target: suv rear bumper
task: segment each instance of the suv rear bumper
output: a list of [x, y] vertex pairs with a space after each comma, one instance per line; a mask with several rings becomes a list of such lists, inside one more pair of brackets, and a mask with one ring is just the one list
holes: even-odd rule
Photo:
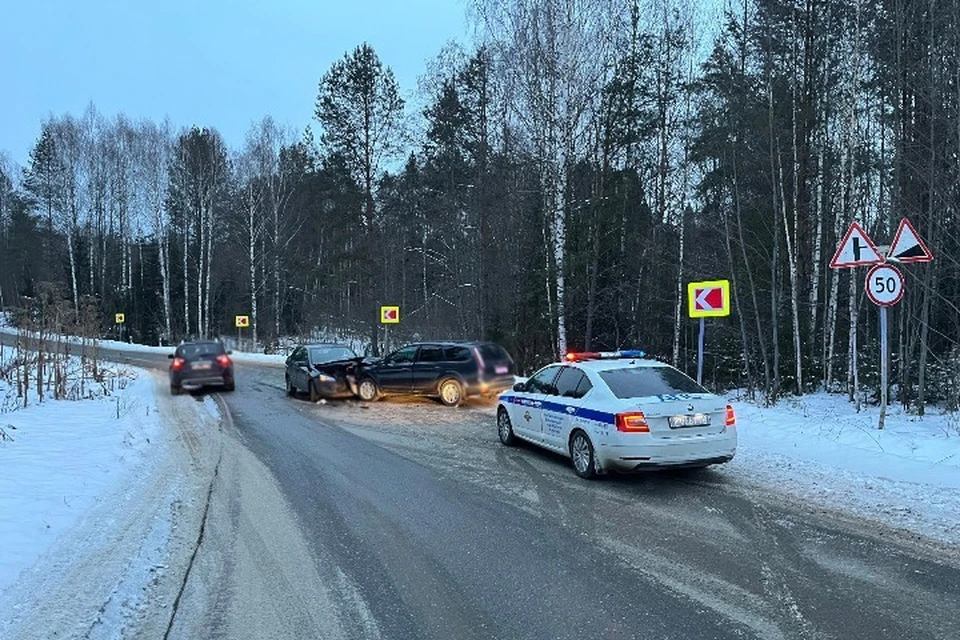
[[514, 375], [506, 375], [487, 379], [482, 379], [475, 384], [471, 385], [467, 390], [468, 395], [496, 395], [505, 390], [512, 388], [515, 382]]

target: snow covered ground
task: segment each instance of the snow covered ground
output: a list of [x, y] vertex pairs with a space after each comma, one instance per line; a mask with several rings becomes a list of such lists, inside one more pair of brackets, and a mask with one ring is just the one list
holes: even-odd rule
[[890, 407], [884, 431], [877, 430], [879, 407], [870, 407], [858, 414], [845, 396], [822, 393], [783, 401], [777, 407], [761, 408], [742, 402], [734, 402], [738, 420], [739, 447], [737, 456], [728, 467], [741, 482], [769, 485], [779, 490], [822, 505], [851, 512], [947, 542], [960, 544], [960, 414], [949, 414], [931, 406], [924, 418], [904, 413], [899, 406]]
[[[14, 582], [21, 571], [33, 564], [40, 555], [88, 509], [128, 473], [136, 471], [151, 453], [151, 441], [157, 441], [159, 422], [153, 399], [153, 382], [145, 373], [117, 367], [112, 376], [115, 395], [105, 396], [101, 389], [96, 400], [56, 401], [49, 399], [39, 404], [36, 389], [31, 388], [26, 409], [11, 385], [0, 378], [0, 427], [7, 436], [0, 435], [0, 466], [4, 470], [0, 487], [0, 591]], [[78, 370], [78, 360], [71, 361], [71, 369]]]
[[[186, 468], [212, 469], [210, 452], [180, 461], [175, 443], [210, 447], [213, 440], [203, 437], [216, 427], [217, 411], [212, 400], [161, 403], [155, 394], [167, 381], [142, 370], [117, 366], [111, 395], [80, 401], [29, 400], [27, 408], [17, 408], [12, 387], [0, 379], [0, 439], [0, 607], [0, 637], [29, 623], [28, 612], [49, 601], [49, 612], [56, 612], [56, 597], [34, 598], [52, 588], [54, 578], [78, 562], [118, 562], [114, 572], [124, 577], [95, 595], [107, 604], [93, 606], [91, 619], [78, 622], [88, 637], [99, 637], [146, 607], [150, 581], [166, 567], [165, 550], [178, 525], [174, 513], [188, 513], [204, 488], [200, 479], [181, 481]], [[960, 544], [960, 417], [932, 408], [922, 420], [893, 406], [884, 431], [877, 430], [878, 408], [870, 407], [858, 414], [843, 396], [819, 394], [788, 400], [770, 409], [736, 401], [740, 445], [735, 461], [718, 469], [727, 486], [778, 491], [823, 507], [860, 515], [951, 544]], [[126, 351], [170, 353], [170, 349], [104, 341], [102, 347]], [[61, 589], [65, 599], [88, 587], [81, 570], [73, 569], [77, 577]], [[279, 363], [284, 357], [235, 353], [238, 362]]]
[[[170, 407], [158, 408], [156, 389], [166, 382], [143, 370], [111, 364], [103, 386], [86, 381], [82, 400], [54, 400], [49, 393], [42, 403], [31, 387], [25, 408], [10, 376], [0, 376], [0, 588], [0, 637], [44, 637], [52, 629], [64, 630], [69, 637], [110, 637], [130, 622], [149, 614], [148, 600], [166, 596], [156, 582], [169, 565], [172, 551], [195, 537], [194, 515], [176, 506], [195, 503], [205, 490], [211, 464], [185, 460], [182, 431], [171, 425]], [[198, 428], [215, 429], [219, 418], [212, 399], [204, 403], [184, 402], [175, 417]], [[71, 358], [67, 367], [74, 385], [79, 378], [79, 358]], [[6, 348], [0, 361], [0, 371], [12, 358], [13, 350]], [[77, 619], [77, 611], [88, 612]]]

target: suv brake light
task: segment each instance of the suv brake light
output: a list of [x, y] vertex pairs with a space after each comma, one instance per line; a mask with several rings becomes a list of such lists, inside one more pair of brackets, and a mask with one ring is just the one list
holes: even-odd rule
[[649, 432], [649, 426], [643, 412], [628, 412], [616, 414], [616, 426], [618, 431], [623, 432]]
[[227, 354], [222, 354], [217, 357], [217, 362], [226, 367], [231, 365], [231, 360]]
[[173, 359], [171, 367], [173, 370], [178, 371], [183, 367], [186, 361], [182, 357], [177, 357]]
[[736, 424], [736, 418], [734, 408], [729, 403], [726, 407], [726, 411], [725, 422], [726, 426], [732, 426]]

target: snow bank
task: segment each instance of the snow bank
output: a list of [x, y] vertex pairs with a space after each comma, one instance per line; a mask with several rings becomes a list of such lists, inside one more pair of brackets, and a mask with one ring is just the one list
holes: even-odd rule
[[154, 383], [146, 373], [138, 370], [114, 367], [118, 372], [111, 395], [76, 401], [47, 399], [39, 404], [35, 390], [31, 389], [27, 407], [23, 409], [10, 382], [0, 377], [0, 427], [7, 436], [0, 439], [0, 535], [0, 593], [15, 582], [21, 571], [31, 566], [62, 535], [66, 534], [84, 513], [122, 482], [127, 475], [137, 469], [151, 452], [151, 441], [156, 442], [161, 425], [154, 399]]
[[879, 407], [870, 407], [858, 414], [845, 397], [821, 393], [787, 401], [773, 408], [760, 408], [744, 402], [733, 402], [737, 412], [739, 435], [738, 454], [729, 468], [746, 481], [772, 485], [795, 496], [831, 505], [949, 542], [960, 542], [960, 423], [960, 415], [945, 413], [932, 406], [924, 418], [908, 414], [898, 407], [889, 408], [884, 431], [877, 430]]

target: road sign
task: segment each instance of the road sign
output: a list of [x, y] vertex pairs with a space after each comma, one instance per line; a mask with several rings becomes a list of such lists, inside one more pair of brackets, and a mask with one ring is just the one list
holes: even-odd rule
[[235, 315], [235, 328], [245, 328], [249, 327], [249, 315]]
[[902, 298], [904, 291], [904, 285], [902, 273], [894, 266], [890, 264], [882, 264], [874, 266], [868, 273], [866, 280], [866, 292], [871, 301], [879, 307], [888, 307], [897, 304]]
[[728, 280], [694, 282], [688, 283], [688, 303], [689, 317], [693, 318], [714, 317], [724, 317], [730, 315], [730, 289]]
[[380, 315], [381, 324], [395, 324], [400, 322], [400, 306], [381, 306]]
[[116, 313], [115, 316], [115, 324], [120, 325], [124, 324], [125, 322], [125, 314], [123, 313]]
[[921, 262], [929, 262], [933, 260], [933, 256], [909, 221], [903, 217], [895, 235], [887, 256], [902, 263]]
[[834, 269], [841, 268], [877, 264], [885, 261], [876, 246], [863, 229], [857, 222], [853, 222], [850, 226], [832, 259], [829, 266]]

